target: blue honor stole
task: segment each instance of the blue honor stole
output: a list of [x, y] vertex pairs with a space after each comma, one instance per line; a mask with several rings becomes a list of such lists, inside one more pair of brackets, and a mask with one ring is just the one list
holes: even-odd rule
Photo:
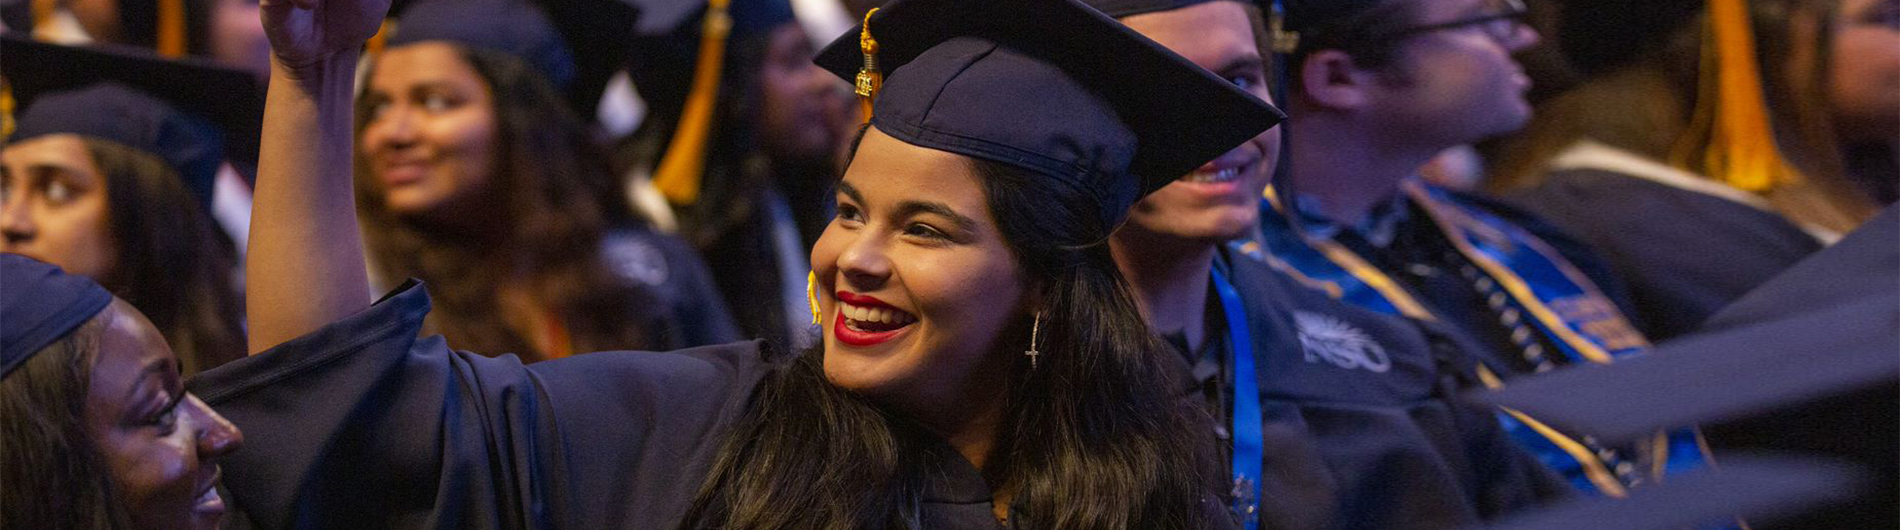
[[[1608, 298], [1563, 256], [1537, 237], [1483, 210], [1458, 202], [1448, 191], [1411, 179], [1402, 184], [1407, 197], [1422, 209], [1460, 255], [1470, 261], [1503, 299], [1492, 304], [1517, 315], [1527, 315], [1530, 327], [1549, 339], [1567, 363], [1606, 363], [1647, 350], [1649, 345]], [[1397, 280], [1337, 241], [1309, 234], [1270, 187], [1266, 192], [1261, 219], [1263, 242], [1245, 244], [1239, 249], [1310, 286], [1350, 303], [1384, 313], [1426, 320], [1441, 320]], [[1516, 410], [1502, 408], [1497, 415], [1501, 424], [1514, 439], [1584, 492], [1622, 498], [1628, 487], [1643, 480], [1631, 464], [1587, 437], [1571, 437]], [[1707, 456], [1697, 431], [1689, 429], [1659, 434], [1650, 441], [1650, 479], [1702, 466]], [[1489, 388], [1502, 387], [1502, 379], [1481, 363], [1474, 375]], [[1557, 367], [1548, 358], [1533, 359], [1539, 372]]]

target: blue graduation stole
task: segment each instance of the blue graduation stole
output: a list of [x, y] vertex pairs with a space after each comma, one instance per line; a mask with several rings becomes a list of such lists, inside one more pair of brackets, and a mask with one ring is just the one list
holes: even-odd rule
[[[1525, 316], [1531, 327], [1549, 339], [1569, 363], [1609, 363], [1615, 359], [1644, 352], [1649, 346], [1645, 338], [1630, 326], [1618, 308], [1587, 278], [1547, 243], [1488, 212], [1462, 204], [1444, 190], [1412, 179], [1402, 184], [1407, 197], [1420, 207], [1453, 245], [1506, 298], [1496, 303]], [[1243, 254], [1263, 261], [1308, 286], [1354, 304], [1384, 313], [1426, 320], [1440, 319], [1404, 286], [1341, 243], [1307, 234], [1271, 187], [1266, 191], [1261, 218], [1263, 241], [1239, 246]], [[1497, 417], [1507, 433], [1581, 490], [1621, 498], [1631, 485], [1642, 480], [1631, 465], [1588, 437], [1574, 438], [1515, 410], [1501, 407]], [[1704, 465], [1707, 451], [1695, 429], [1659, 434], [1648, 442], [1653, 464], [1647, 475], [1652, 479]], [[1502, 379], [1480, 363], [1475, 374], [1489, 388], [1502, 387]], [[1537, 367], [1540, 371], [1555, 367], [1546, 359]]]

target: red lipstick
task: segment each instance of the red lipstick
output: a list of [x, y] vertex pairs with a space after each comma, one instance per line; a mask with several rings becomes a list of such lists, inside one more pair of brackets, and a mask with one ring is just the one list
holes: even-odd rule
[[[884, 331], [868, 331], [853, 329], [847, 325], [847, 319], [844, 315], [844, 309], [840, 306], [834, 310], [833, 334], [841, 342], [847, 345], [863, 347], [875, 345], [890, 341], [908, 329], [908, 325]], [[841, 291], [835, 293], [838, 300], [858, 307], [888, 309], [895, 311], [902, 311], [874, 297]]]

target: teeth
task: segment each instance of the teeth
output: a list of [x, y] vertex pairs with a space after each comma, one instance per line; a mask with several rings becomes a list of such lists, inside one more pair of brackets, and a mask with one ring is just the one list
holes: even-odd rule
[[853, 322], [880, 323], [894, 325], [900, 325], [907, 324], [916, 320], [914, 316], [904, 312], [887, 308], [871, 308], [858, 306], [847, 303], [841, 303], [841, 312], [849, 320], [848, 325]]
[[1183, 179], [1191, 182], [1212, 183], [1226, 182], [1234, 180], [1238, 177], [1241, 167], [1231, 167], [1211, 172], [1197, 171], [1189, 175]]

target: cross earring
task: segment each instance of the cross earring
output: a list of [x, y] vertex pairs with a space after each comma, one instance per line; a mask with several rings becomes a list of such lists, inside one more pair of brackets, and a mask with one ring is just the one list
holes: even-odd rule
[[1037, 368], [1037, 363], [1040, 353], [1037, 349], [1041, 311], [1035, 313], [1032, 325], [1032, 334], [1029, 349], [1025, 351], [1025, 355], [1029, 358], [1033, 369]]

